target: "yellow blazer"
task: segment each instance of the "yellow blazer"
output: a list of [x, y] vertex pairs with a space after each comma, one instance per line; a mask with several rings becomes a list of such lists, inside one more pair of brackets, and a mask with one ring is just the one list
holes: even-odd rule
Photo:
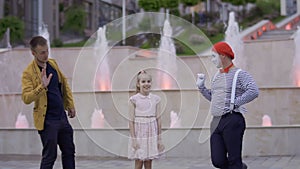
[[[44, 88], [42, 84], [41, 77], [41, 72], [35, 60], [33, 60], [24, 71], [22, 77], [22, 99], [25, 104], [29, 104], [33, 102], [34, 102], [33, 115], [34, 120], [34, 124], [37, 130], [43, 130], [44, 128], [44, 122], [46, 113], [47, 105], [47, 88]], [[48, 61], [51, 66], [57, 71], [59, 81], [61, 84], [61, 89], [63, 96], [63, 102], [65, 110], [73, 109], [74, 107], [74, 103], [72, 93], [67, 81], [67, 79], [60, 70], [55, 60], [53, 59], [49, 59]]]

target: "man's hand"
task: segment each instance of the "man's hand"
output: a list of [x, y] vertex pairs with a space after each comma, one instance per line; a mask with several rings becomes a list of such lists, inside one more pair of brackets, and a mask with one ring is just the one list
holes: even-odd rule
[[197, 75], [197, 79], [196, 84], [199, 89], [204, 87], [205, 79], [205, 77], [206, 79], [205, 74], [199, 73]]
[[42, 84], [44, 88], [48, 88], [46, 87], [48, 86], [53, 75], [52, 76], [52, 72], [47, 78], [46, 70], [46, 66], [44, 69], [43, 67], [41, 74]]
[[70, 118], [74, 118], [76, 116], [76, 112], [75, 109], [69, 109], [68, 111], [68, 115]]

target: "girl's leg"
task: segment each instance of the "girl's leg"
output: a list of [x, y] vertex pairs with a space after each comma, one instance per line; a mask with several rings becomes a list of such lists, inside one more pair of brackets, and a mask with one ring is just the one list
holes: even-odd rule
[[146, 160], [148, 161], [144, 161], [144, 168], [147, 169], [151, 169], [152, 167], [152, 160]]
[[135, 169], [142, 169], [143, 163], [143, 161], [139, 160], [135, 160]]

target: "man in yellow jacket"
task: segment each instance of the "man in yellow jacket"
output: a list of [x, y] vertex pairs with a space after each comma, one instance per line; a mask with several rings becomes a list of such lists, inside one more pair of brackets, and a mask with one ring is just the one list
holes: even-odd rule
[[31, 51], [34, 57], [34, 59], [23, 72], [22, 79], [22, 99], [26, 105], [34, 102], [33, 116], [34, 120], [34, 124], [40, 136], [43, 147], [41, 164], [40, 165], [40, 169], [52, 169], [57, 156], [57, 145], [59, 145], [61, 151], [62, 163], [64, 169], [75, 169], [75, 146], [73, 140], [73, 129], [68, 120], [66, 112], [67, 111], [69, 117], [74, 119], [76, 113], [72, 94], [66, 78], [62, 73], [54, 59], [48, 58], [48, 49], [47, 40], [39, 35], [31, 39], [30, 43]]

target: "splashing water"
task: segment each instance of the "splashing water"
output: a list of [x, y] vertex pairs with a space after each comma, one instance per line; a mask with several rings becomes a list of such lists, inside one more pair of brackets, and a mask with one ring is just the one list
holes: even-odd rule
[[225, 32], [225, 41], [232, 47], [233, 51], [235, 54], [235, 58], [233, 61], [235, 65], [241, 68], [246, 68], [246, 58], [243, 57], [243, 43], [240, 36], [238, 23], [235, 20], [235, 16], [234, 12], [230, 12], [229, 15], [228, 27], [227, 28]]
[[6, 34], [6, 41], [7, 49], [11, 49], [12, 47], [10, 43], [10, 28], [7, 28], [7, 30], [5, 34]]
[[16, 123], [15, 124], [15, 128], [29, 128], [29, 123], [25, 115], [20, 112], [17, 117]]
[[10, 43], [10, 28], [7, 28], [5, 33], [3, 35], [1, 40], [0, 38], [0, 48], [5, 48], [3, 49], [11, 50], [12, 48], [11, 44]]
[[104, 115], [101, 108], [100, 110], [99, 108], [99, 110], [95, 108], [91, 118], [91, 128], [104, 128], [104, 121], [105, 123]]
[[263, 127], [268, 126], [272, 126], [272, 122], [270, 116], [266, 115], [265, 114], [262, 118], [262, 126], [265, 126]]
[[96, 90], [107, 91], [107, 90], [111, 90], [111, 85], [110, 74], [107, 56], [108, 50], [108, 43], [106, 37], [106, 28], [104, 25], [103, 29], [101, 26], [97, 31], [97, 37], [96, 41], [94, 45], [94, 58], [96, 61], [98, 69], [97, 70], [96, 75], [95, 86]]
[[179, 118], [177, 113], [173, 111], [170, 112], [170, 117], [171, 121], [170, 124], [170, 128], [180, 128], [181, 126], [181, 119]]
[[2, 69], [2, 73], [0, 75], [0, 106], [2, 111], [1, 116], [2, 121], [3, 123], [0, 122], [0, 126], [3, 127], [8, 127], [6, 126], [15, 127], [14, 125], [16, 119], [12, 118], [13, 117], [19, 113], [17, 112], [22, 112], [22, 109], [23, 103], [18, 101], [18, 98], [20, 98], [19, 94], [22, 90], [20, 81], [22, 77], [22, 72], [24, 68], [20, 65], [24, 64], [24, 59], [22, 58], [18, 58], [14, 57], [13, 52], [13, 50], [8, 50], [2, 53], [1, 52], [0, 63], [0, 68]]
[[48, 46], [49, 58], [52, 58], [50, 44], [50, 35], [48, 31], [47, 25], [43, 24], [41, 24], [43, 25], [39, 27], [39, 36], [40, 36], [44, 37], [47, 41]]
[[160, 80], [158, 83], [158, 87], [162, 88], [163, 89], [169, 89], [174, 88], [176, 87], [173, 79], [177, 79], [177, 70], [176, 53], [176, 49], [173, 41], [171, 37], [172, 37], [172, 28], [169, 21], [169, 14], [167, 14], [167, 18], [164, 22], [163, 33], [161, 38], [160, 45], [158, 51], [158, 62], [157, 66], [159, 70], [158, 75], [158, 79]]

